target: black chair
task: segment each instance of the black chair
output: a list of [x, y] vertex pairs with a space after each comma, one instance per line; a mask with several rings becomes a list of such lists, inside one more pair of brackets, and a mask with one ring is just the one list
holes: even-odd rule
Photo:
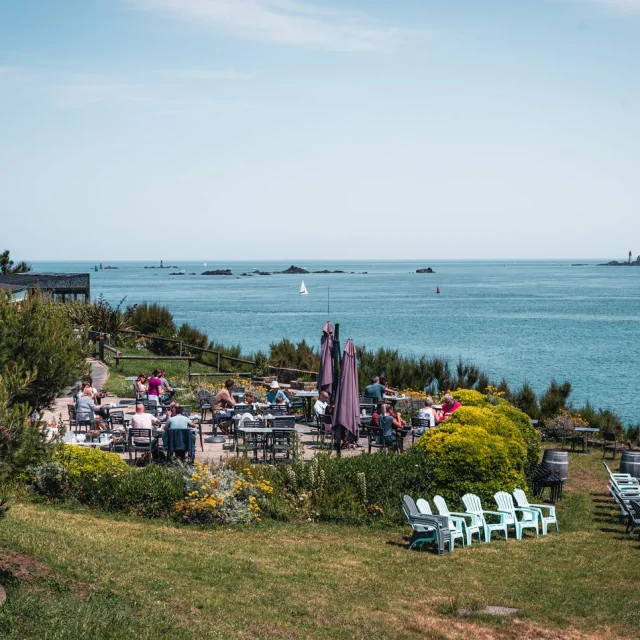
[[77, 428], [76, 411], [75, 404], [67, 404], [68, 413], [69, 431], [72, 431]]
[[131, 428], [128, 432], [128, 442], [127, 446], [129, 453], [129, 459], [132, 460], [132, 452], [134, 456], [137, 461], [137, 453], [140, 451], [149, 455], [149, 462], [152, 458], [152, 453], [156, 444], [156, 439], [154, 439], [152, 430], [143, 428]]
[[246, 413], [251, 413], [249, 414], [256, 415], [256, 411], [253, 404], [236, 404], [233, 408], [234, 415], [242, 415]]
[[267, 420], [268, 424], [274, 428], [282, 428], [295, 429], [295, 416], [290, 416], [284, 415], [282, 416], [275, 416]]
[[604, 432], [603, 437], [603, 458], [604, 460], [607, 451], [611, 451], [613, 455], [614, 461], [616, 456], [617, 451], [622, 451], [624, 448], [622, 444], [617, 441], [617, 437], [615, 433]]
[[303, 398], [294, 398], [291, 402], [290, 408], [290, 412], [301, 416], [304, 421], [308, 420], [309, 416], [307, 416], [307, 404]]
[[414, 411], [418, 411], [424, 407], [424, 401], [422, 400], [417, 400], [413, 399], [412, 401], [411, 399], [411, 409]]
[[288, 461], [295, 457], [295, 443], [296, 433], [294, 429], [282, 429], [274, 428], [270, 436], [269, 450], [271, 454], [271, 459], [274, 464], [279, 460], [283, 460]]
[[554, 503], [562, 497], [564, 482], [557, 474], [541, 464], [537, 464], [532, 469], [530, 473], [529, 482], [535, 497], [541, 498], [545, 488], [549, 488], [551, 493], [551, 502]]
[[411, 422], [412, 426], [411, 432], [412, 436], [412, 444], [415, 440], [416, 436], [418, 437], [427, 431], [430, 427], [429, 420], [425, 418], [413, 417]]
[[[247, 459], [250, 452], [253, 453], [254, 459], [258, 461], [258, 452], [266, 453], [267, 441], [267, 433], [248, 433], [242, 430], [236, 430], [236, 451], [239, 456], [241, 450]], [[250, 421], [246, 420], [242, 428], [260, 428], [264, 425], [259, 421]]]
[[175, 456], [181, 460], [191, 463], [195, 460], [195, 435], [191, 429], [170, 429], [165, 432], [166, 438], [166, 443], [165, 452], [168, 460]]
[[206, 411], [208, 410], [212, 412], [213, 403], [207, 395], [207, 392], [203, 389], [199, 389], [197, 392], [197, 399], [200, 406], [201, 413], [203, 422], [206, 420]]
[[287, 404], [278, 405], [278, 404], [273, 405], [272, 403], [266, 413], [273, 415], [288, 415], [289, 411]]

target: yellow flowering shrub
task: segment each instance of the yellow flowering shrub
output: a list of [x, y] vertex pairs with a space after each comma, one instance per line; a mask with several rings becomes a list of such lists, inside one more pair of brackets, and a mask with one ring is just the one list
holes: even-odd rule
[[186, 496], [176, 504], [174, 509], [176, 517], [186, 522], [205, 524], [226, 524], [259, 522], [261, 509], [258, 503], [258, 497], [274, 492], [271, 483], [261, 478], [256, 480], [247, 478], [226, 466], [211, 466], [204, 464], [197, 464], [187, 483]]

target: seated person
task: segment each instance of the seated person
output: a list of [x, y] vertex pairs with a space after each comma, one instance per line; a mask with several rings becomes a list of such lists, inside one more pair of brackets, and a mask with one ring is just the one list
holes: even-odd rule
[[374, 398], [377, 402], [381, 402], [383, 399], [385, 388], [380, 382], [380, 378], [377, 376], [372, 377], [372, 383], [366, 387], [364, 393], [366, 397]]
[[230, 393], [234, 387], [234, 381], [230, 379], [227, 379], [224, 386], [217, 394], [214, 400], [214, 412], [218, 415], [223, 415], [227, 417], [232, 417], [232, 409], [237, 403]]
[[148, 381], [147, 387], [148, 399], [155, 402], [156, 404], [160, 404], [160, 397], [162, 389], [162, 383], [159, 374], [159, 370], [154, 370], [152, 376]]
[[388, 382], [386, 377], [382, 376], [380, 378], [380, 384], [383, 385], [384, 389], [384, 393], [388, 395], [395, 395], [399, 392], [395, 389], [393, 389], [388, 386]]
[[428, 395], [424, 402], [424, 407], [419, 410], [418, 416], [419, 418], [427, 420], [427, 426], [431, 427], [435, 426], [435, 422], [436, 418], [433, 408], [433, 399]]
[[174, 433], [173, 444], [175, 453], [183, 460], [188, 451], [193, 459], [195, 452], [195, 438], [193, 430], [196, 426], [187, 416], [183, 415], [183, 408], [179, 405], [175, 407], [175, 416], [169, 418], [164, 428], [163, 439], [164, 450], [168, 450], [169, 440], [169, 431], [179, 432], [179, 436]]
[[[80, 397], [76, 403], [76, 419], [78, 422], [90, 421], [94, 423], [97, 429], [104, 429], [104, 424], [101, 416], [104, 415], [104, 410], [94, 403], [92, 389], [90, 386], [86, 386]], [[95, 417], [97, 413], [99, 417]]]
[[387, 414], [387, 406], [383, 403], [379, 403], [378, 410], [379, 418], [378, 416], [379, 425], [382, 430], [382, 434], [378, 438], [379, 443], [383, 442], [388, 445], [392, 445], [396, 443], [396, 433], [403, 428], [404, 421], [402, 419], [400, 414], [394, 415]]
[[314, 405], [314, 414], [316, 418], [324, 416], [327, 410], [329, 399], [329, 394], [324, 390], [319, 392], [319, 396]]
[[170, 401], [175, 393], [172, 387], [168, 382], [166, 378], [164, 370], [159, 370], [159, 377], [161, 381], [162, 385], [162, 391], [163, 395], [162, 400], [164, 402]]
[[150, 414], [145, 412], [145, 406], [141, 403], [136, 403], [135, 413], [132, 417], [131, 424], [132, 429], [149, 429], [149, 436], [136, 436], [134, 439], [134, 444], [143, 446], [151, 441], [153, 450], [157, 448], [157, 436], [153, 438], [152, 431], [154, 426], [159, 424], [160, 420]]
[[270, 404], [277, 404], [277, 398], [280, 397], [282, 398], [285, 404], [289, 405], [290, 401], [284, 393], [280, 388], [278, 382], [274, 380], [270, 385], [270, 390], [267, 394], [267, 402]]
[[451, 393], [447, 393], [444, 398], [439, 418], [439, 422], [441, 422], [449, 417], [458, 409], [462, 406], [460, 402], [454, 399]]
[[245, 394], [244, 399], [244, 404], [250, 405], [255, 411], [255, 396], [253, 392], [248, 390]]

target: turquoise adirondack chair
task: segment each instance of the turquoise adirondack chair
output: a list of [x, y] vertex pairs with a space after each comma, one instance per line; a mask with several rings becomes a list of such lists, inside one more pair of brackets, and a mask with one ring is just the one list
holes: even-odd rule
[[[473, 535], [477, 534], [478, 538], [478, 542], [482, 542], [482, 519], [476, 514], [457, 512], [450, 512], [447, 506], [445, 499], [439, 495], [433, 497], [433, 501], [440, 515], [449, 517], [453, 520], [461, 522], [462, 531], [465, 533], [467, 545], [471, 545]], [[419, 503], [417, 508], [420, 508]]]
[[[542, 535], [548, 535], [548, 524], [555, 524], [556, 531], [559, 531], [558, 521], [556, 517], [555, 506], [542, 504], [533, 504], [529, 503], [525, 493], [522, 489], [516, 489], [513, 491], [513, 495], [519, 508], [535, 510], [538, 514], [538, 518], [541, 523], [542, 529]], [[531, 515], [525, 512], [523, 515], [523, 519], [531, 519]], [[544, 516], [544, 509], [548, 509], [548, 515]]]
[[[468, 493], [461, 498], [468, 514], [477, 515], [481, 520], [484, 533], [484, 539], [488, 544], [491, 540], [491, 531], [503, 531], [506, 540], [508, 537], [507, 524], [502, 519], [503, 514], [495, 511], [483, 510], [480, 499], [477, 495]], [[487, 522], [485, 514], [500, 517], [500, 522]]]
[[[463, 527], [464, 525], [464, 520], [459, 518], [452, 518], [441, 513], [439, 515], [447, 517], [450, 533], [449, 550], [453, 551], [456, 539], [460, 539], [464, 549], [465, 544]], [[416, 505], [419, 512], [424, 515], [434, 515], [427, 500], [421, 498], [416, 501]]]
[[[538, 512], [532, 509], [519, 508], [514, 505], [512, 494], [504, 491], [495, 493], [494, 498], [498, 507], [498, 512], [502, 513], [502, 521], [508, 526], [513, 526], [515, 530], [517, 539], [521, 541], [523, 530], [527, 528], [533, 528], [538, 538]], [[521, 519], [518, 519], [518, 513], [521, 513]]]

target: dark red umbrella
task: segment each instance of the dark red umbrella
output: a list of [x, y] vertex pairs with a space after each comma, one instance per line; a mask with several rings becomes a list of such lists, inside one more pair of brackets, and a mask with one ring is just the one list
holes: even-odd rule
[[340, 450], [340, 437], [342, 428], [347, 429], [357, 439], [359, 435], [360, 419], [360, 406], [356, 350], [352, 339], [348, 339], [344, 351], [341, 372], [337, 387], [335, 404], [332, 416], [332, 423], [337, 439], [338, 454]]
[[318, 391], [326, 390], [331, 395], [333, 390], [334, 374], [333, 352], [334, 338], [333, 324], [329, 321], [325, 325], [323, 329], [321, 340], [320, 366], [317, 381], [317, 387]]

